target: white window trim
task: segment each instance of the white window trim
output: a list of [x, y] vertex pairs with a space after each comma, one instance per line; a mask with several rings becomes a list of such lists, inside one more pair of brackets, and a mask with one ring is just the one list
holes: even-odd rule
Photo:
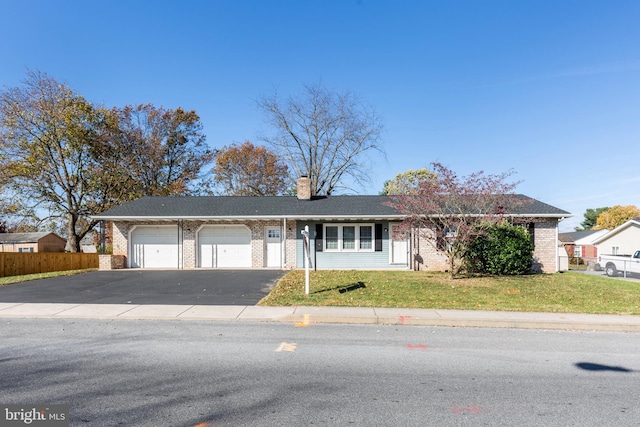
[[[375, 252], [375, 242], [376, 238], [375, 233], [375, 223], [327, 223], [323, 225], [323, 251], [328, 252], [346, 252], [350, 253], [363, 252]], [[343, 240], [343, 226], [351, 227], [355, 227], [355, 249], [344, 249]], [[360, 249], [360, 227], [364, 227], [362, 226], [371, 227], [371, 249]], [[333, 249], [327, 247], [327, 227], [338, 227], [338, 249]]]
[[582, 257], [582, 246], [580, 245], [575, 245], [574, 248], [574, 257]]

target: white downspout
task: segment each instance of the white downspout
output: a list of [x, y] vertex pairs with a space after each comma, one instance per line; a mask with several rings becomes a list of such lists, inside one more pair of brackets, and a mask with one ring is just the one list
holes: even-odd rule
[[287, 217], [283, 218], [283, 231], [282, 229], [283, 235], [281, 251], [281, 268], [285, 268], [287, 264], [286, 254], [287, 254], [286, 248], [287, 244], [287, 227], [286, 218]]
[[558, 236], [559, 221], [556, 221], [555, 234], [555, 273], [559, 272], [559, 247], [558, 243], [559, 235]]

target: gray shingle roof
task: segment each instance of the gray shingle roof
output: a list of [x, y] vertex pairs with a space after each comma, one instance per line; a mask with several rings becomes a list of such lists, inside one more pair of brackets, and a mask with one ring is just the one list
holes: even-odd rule
[[558, 234], [558, 238], [561, 242], [566, 243], [571, 243], [588, 236], [598, 232], [601, 230], [584, 230], [586, 231], [581, 231], [561, 233]]
[[28, 232], [26, 233], [0, 233], [0, 243], [36, 243], [42, 238], [53, 233], [49, 232]]
[[[100, 220], [184, 219], [231, 219], [294, 218], [301, 219], [324, 218], [401, 218], [400, 213], [393, 208], [385, 205], [390, 198], [386, 196], [340, 196], [320, 197], [309, 200], [300, 200], [292, 196], [275, 196], [251, 197], [219, 196], [175, 197], [144, 197], [111, 209], [93, 217]], [[530, 202], [514, 214], [528, 216], [565, 217], [571, 213], [519, 194]]]

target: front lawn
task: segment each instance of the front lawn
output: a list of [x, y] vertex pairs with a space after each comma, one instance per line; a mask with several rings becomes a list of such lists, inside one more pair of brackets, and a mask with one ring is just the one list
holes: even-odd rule
[[298, 270], [286, 274], [258, 305], [273, 306], [291, 306], [295, 305], [418, 308], [504, 311], [594, 313], [601, 314], [640, 314], [640, 283], [570, 272], [564, 273], [520, 276], [449, 279], [448, 273], [403, 271], [311, 271], [310, 295], [304, 295], [305, 276], [303, 271]]
[[0, 277], [0, 286], [29, 281], [55, 277], [74, 275], [84, 273], [91, 271], [97, 271], [97, 269], [84, 269], [80, 270], [73, 270], [53, 272], [43, 273], [30, 274], [26, 275], [14, 276]]

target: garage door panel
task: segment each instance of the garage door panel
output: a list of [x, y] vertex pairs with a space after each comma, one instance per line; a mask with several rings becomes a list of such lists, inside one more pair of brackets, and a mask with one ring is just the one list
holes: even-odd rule
[[199, 254], [201, 267], [226, 268], [251, 268], [251, 232], [244, 226], [234, 226], [214, 226], [202, 228], [199, 233]]
[[178, 268], [179, 262], [179, 248], [177, 231], [177, 227], [164, 227], [142, 226], [132, 230], [131, 243], [131, 267], [138, 268]]

